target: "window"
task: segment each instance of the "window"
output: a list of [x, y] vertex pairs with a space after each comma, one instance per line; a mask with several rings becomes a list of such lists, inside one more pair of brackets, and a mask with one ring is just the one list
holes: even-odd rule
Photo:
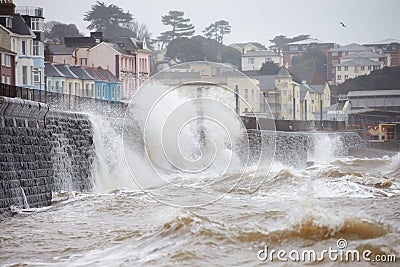
[[246, 100], [248, 100], [248, 89], [245, 89], [245, 91], [244, 95]]
[[345, 75], [345, 80], [349, 79], [348, 78], [348, 75]]
[[282, 96], [287, 96], [287, 91], [286, 90], [282, 90]]
[[51, 86], [51, 80], [49, 80], [47, 86], [47, 90], [51, 90], [52, 89]]
[[33, 79], [34, 83], [40, 83], [40, 79], [41, 71], [40, 73], [39, 68], [34, 68], [33, 71]]
[[80, 89], [80, 83], [76, 82], [75, 83], [75, 95], [80, 95], [81, 94]]
[[345, 66], [344, 69], [344, 71], [348, 71], [348, 66]]
[[283, 104], [283, 110], [287, 110], [287, 104]]
[[341, 71], [341, 66], [337, 66], [337, 71]]
[[100, 92], [101, 88], [100, 85], [97, 85], [97, 98], [100, 98]]
[[332, 52], [332, 56], [338, 56], [338, 52]]
[[2, 75], [1, 82], [4, 84], [6, 80], [6, 79], [5, 75]]
[[370, 66], [368, 66], [368, 70], [371, 70], [373, 68]]
[[93, 97], [94, 95], [93, 96], [94, 92], [94, 84], [91, 84], [91, 92], [90, 97]]
[[83, 66], [87, 66], [87, 58], [81, 58], [80, 61], [80, 65]]
[[12, 28], [12, 18], [10, 17], [6, 17], [6, 27], [8, 28]]
[[106, 85], [103, 85], [102, 96], [102, 98], [106, 98]]
[[335, 65], [339, 63], [339, 61], [337, 60], [332, 60], [332, 65]]
[[28, 81], [27, 80], [28, 75], [27, 77], [27, 66], [22, 66], [22, 83], [23, 85], [27, 85]]
[[32, 31], [42, 31], [43, 29], [42, 25], [41, 20], [40, 18], [31, 18], [31, 27]]
[[73, 84], [72, 82], [69, 82], [68, 86], [69, 92], [69, 94], [72, 94]]
[[64, 90], [64, 81], [62, 81], [61, 84], [61, 89]]
[[361, 66], [361, 70], [364, 71], [365, 70], [365, 66]]
[[265, 61], [268, 62], [272, 62], [274, 61], [270, 58], [265, 58]]
[[33, 55], [36, 56], [40, 56], [40, 45], [39, 41], [35, 40], [33, 42]]
[[254, 58], [248, 58], [248, 64], [254, 64], [255, 60]]
[[338, 75], [337, 78], [337, 80], [341, 80], [341, 75]]
[[22, 41], [21, 43], [22, 55], [26, 55], [26, 41]]
[[11, 77], [7, 76], [6, 77], [6, 84], [10, 84], [11, 82]]
[[290, 51], [297, 51], [298, 50], [298, 46], [290, 46]]
[[374, 65], [373, 68], [375, 70], [379, 70], [380, 68], [380, 66], [378, 65]]
[[90, 84], [86, 83], [85, 88], [86, 92], [84, 96], [87, 96], [85, 97], [89, 96], [89, 85]]
[[59, 86], [59, 81], [57, 81], [56, 80], [55, 85], [56, 88], [54, 88], [58, 91], [60, 89]]
[[112, 99], [115, 99], [116, 97], [116, 89], [114, 85], [112, 88]]

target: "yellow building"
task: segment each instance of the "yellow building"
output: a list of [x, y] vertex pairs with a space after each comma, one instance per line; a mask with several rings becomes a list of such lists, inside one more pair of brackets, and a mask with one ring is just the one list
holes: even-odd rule
[[[262, 97], [259, 87], [259, 81], [255, 79], [250, 79], [230, 66], [212, 62], [192, 62], [190, 63], [185, 63], [172, 67], [164, 72], [157, 74], [154, 78], [158, 80], [163, 84], [170, 86], [176, 86], [191, 83], [187, 87], [192, 89], [187, 93], [191, 97], [195, 97], [201, 89], [202, 94], [206, 94], [216, 87], [227, 91], [221, 97], [221, 101], [228, 105], [234, 110], [238, 109], [238, 113], [242, 116], [250, 115], [253, 113], [257, 113], [261, 112]], [[218, 97], [219, 93], [215, 90], [213, 97]], [[236, 105], [236, 91], [238, 96]]]

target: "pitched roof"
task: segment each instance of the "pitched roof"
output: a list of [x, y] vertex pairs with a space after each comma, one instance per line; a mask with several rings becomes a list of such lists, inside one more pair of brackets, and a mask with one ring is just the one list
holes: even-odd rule
[[65, 75], [60, 71], [51, 63], [45, 63], [45, 76], [52, 77], [65, 77]]
[[400, 43], [400, 40], [398, 39], [392, 39], [388, 38], [388, 39], [383, 40], [370, 43], [364, 45], [380, 45], [389, 44], [396, 43]]
[[304, 99], [307, 93], [307, 92], [314, 93], [315, 93], [314, 89], [312, 88], [307, 84], [300, 84], [300, 98], [301, 100]]
[[73, 47], [67, 47], [63, 44], [50, 44], [50, 48], [51, 52], [55, 55], [71, 55], [73, 52], [75, 48]]
[[58, 65], [54, 65], [61, 73], [65, 75], [66, 78], [73, 78], [78, 79], [80, 78], [71, 71], [69, 66], [68, 65], [60, 64], [56, 64]]
[[233, 43], [230, 45], [228, 46], [237, 46], [243, 49], [246, 45], [250, 44], [260, 49], [265, 49], [265, 46], [257, 42], [249, 42], [245, 43]]
[[277, 57], [281, 56], [273, 51], [264, 50], [262, 51], [250, 51], [243, 55], [241, 56], [244, 57], [268, 57], [273, 56]]
[[12, 26], [11, 31], [14, 33], [22, 35], [30, 35], [34, 37], [36, 37], [36, 35], [34, 33], [26, 23], [22, 16], [18, 14], [17, 14], [13, 16], [12, 22]]
[[116, 37], [108, 40], [110, 41], [108, 42], [113, 43], [119, 45], [117, 44], [122, 44], [123, 46], [122, 48], [128, 51], [132, 51], [140, 49], [141, 50], [148, 50], [145, 41], [141, 41], [135, 38], [131, 37]]
[[120, 82], [116, 76], [112, 74], [109, 70], [102, 69], [101, 67], [96, 68], [94, 67], [84, 67], [85, 70], [93, 77], [95, 81], [99, 81], [115, 83], [120, 83]]
[[84, 80], [93, 80], [94, 78], [81, 66], [71, 66], [70, 69], [73, 73], [81, 79]]
[[360, 57], [365, 58], [380, 58], [390, 56], [387, 54], [382, 54], [376, 53], [370, 50], [366, 51], [363, 51], [350, 54], [344, 56], [341, 58], [356, 58]]
[[322, 93], [324, 91], [325, 87], [325, 85], [310, 85], [308, 86], [312, 88], [314, 92], [318, 93]]
[[120, 83], [119, 79], [108, 70], [106, 69], [104, 69], [100, 67], [96, 69], [98, 70], [96, 71], [100, 72], [103, 77], [105, 77], [105, 78], [108, 82], [115, 83]]
[[357, 58], [343, 62], [333, 65], [336, 66], [362, 66], [377, 65], [381, 65], [381, 63], [382, 62], [378, 61], [371, 60], [367, 58], [363, 58], [359, 57], [360, 58]]
[[371, 51], [371, 49], [367, 47], [354, 43], [347, 45], [336, 48], [333, 48], [328, 51], [333, 52], [338, 52], [343, 51], [341, 52], [352, 51]]
[[282, 67], [279, 71], [277, 75], [275, 76], [278, 77], [292, 77], [288, 70], [284, 67]]
[[297, 41], [289, 43], [283, 44], [284, 45], [299, 45], [315, 43], [321, 43], [319, 44], [325, 43], [323, 44], [328, 43], [332, 43], [330, 42], [321, 41], [315, 38], [308, 38], [308, 39]]

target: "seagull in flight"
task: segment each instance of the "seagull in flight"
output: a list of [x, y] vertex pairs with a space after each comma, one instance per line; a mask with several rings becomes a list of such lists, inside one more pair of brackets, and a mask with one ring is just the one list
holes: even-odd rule
[[340, 22], [341, 26], [345, 28], [347, 28], [347, 26], [342, 22]]

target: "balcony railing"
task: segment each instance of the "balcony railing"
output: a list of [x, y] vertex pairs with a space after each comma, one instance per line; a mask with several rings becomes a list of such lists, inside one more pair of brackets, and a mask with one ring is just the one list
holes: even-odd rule
[[0, 96], [30, 100], [48, 104], [52, 110], [87, 111], [92, 110], [97, 113], [103, 114], [107, 116], [115, 116], [118, 117], [124, 115], [128, 104], [121, 102], [116, 102], [73, 95], [34, 89], [21, 87], [0, 83]]
[[16, 13], [18, 13], [22, 15], [26, 15], [36, 17], [43, 17], [43, 8], [30, 6], [18, 6], [16, 9]]

